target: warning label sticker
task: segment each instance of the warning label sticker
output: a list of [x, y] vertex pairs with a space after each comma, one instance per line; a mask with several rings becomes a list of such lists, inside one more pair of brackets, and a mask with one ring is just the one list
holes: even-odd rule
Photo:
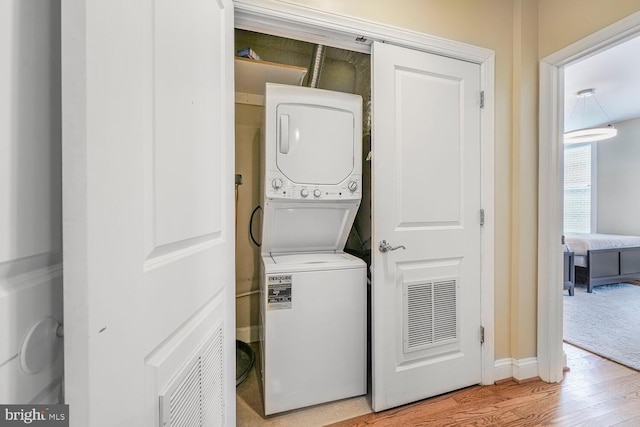
[[268, 292], [267, 297], [267, 310], [284, 309], [291, 309], [292, 303], [292, 275], [274, 275], [267, 277], [267, 288]]

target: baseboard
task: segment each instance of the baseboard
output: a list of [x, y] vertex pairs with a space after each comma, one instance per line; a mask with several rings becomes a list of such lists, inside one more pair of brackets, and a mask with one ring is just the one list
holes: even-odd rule
[[536, 357], [529, 358], [514, 360], [514, 368], [513, 377], [517, 380], [524, 380], [537, 377], [539, 376], [539, 371]]
[[494, 378], [496, 382], [503, 380], [508, 379], [513, 377], [513, 366], [511, 358], [506, 358], [504, 359], [499, 359], [495, 361], [494, 368]]
[[248, 327], [236, 328], [236, 339], [248, 343], [255, 342], [259, 342], [259, 325], [254, 325]]
[[511, 358], [499, 359], [495, 361], [494, 368], [494, 377], [496, 381], [512, 378], [518, 381], [522, 381], [539, 376], [537, 358], [533, 357], [532, 358], [516, 359]]

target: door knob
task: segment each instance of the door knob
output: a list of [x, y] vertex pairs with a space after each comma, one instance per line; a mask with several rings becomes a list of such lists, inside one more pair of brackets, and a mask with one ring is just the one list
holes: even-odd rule
[[405, 245], [401, 245], [393, 247], [385, 240], [383, 240], [379, 243], [378, 247], [379, 251], [385, 253], [390, 251], [394, 251], [401, 248], [402, 249], [406, 249]]

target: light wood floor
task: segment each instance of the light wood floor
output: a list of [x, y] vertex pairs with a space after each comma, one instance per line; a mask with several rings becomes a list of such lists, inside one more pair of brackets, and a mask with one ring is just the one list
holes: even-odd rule
[[375, 414], [368, 414], [332, 425], [333, 427], [382, 426], [538, 426], [546, 425], [561, 426], [640, 426], [640, 372], [623, 366], [569, 345], [565, 343], [570, 368], [561, 383], [550, 384], [537, 380], [520, 384], [510, 381], [491, 386], [476, 386], [413, 404]]

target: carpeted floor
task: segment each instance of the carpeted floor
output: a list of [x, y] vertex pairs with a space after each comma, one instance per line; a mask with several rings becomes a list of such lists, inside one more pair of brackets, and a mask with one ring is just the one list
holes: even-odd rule
[[579, 347], [640, 371], [640, 286], [631, 284], [621, 283], [595, 287], [592, 294], [586, 293], [586, 286], [576, 285], [575, 290], [575, 296], [568, 296], [566, 290], [564, 297], [564, 324], [563, 333], [565, 341]]

